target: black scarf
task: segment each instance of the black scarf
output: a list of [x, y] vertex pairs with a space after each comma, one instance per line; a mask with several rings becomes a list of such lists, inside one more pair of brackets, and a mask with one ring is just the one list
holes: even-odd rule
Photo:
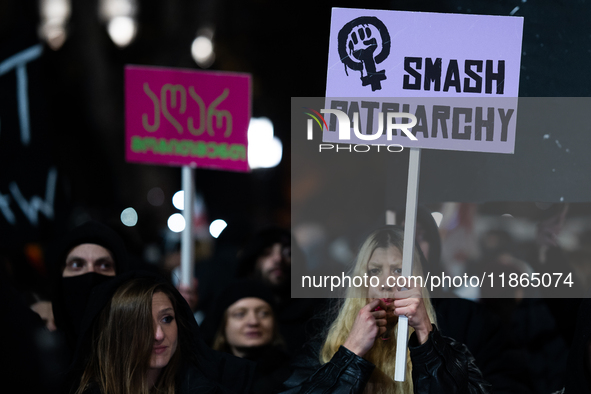
[[80, 320], [83, 315], [92, 289], [97, 285], [111, 279], [111, 277], [95, 273], [90, 273], [73, 277], [62, 277], [67, 255], [76, 246], [87, 243], [97, 244], [109, 250], [113, 258], [117, 275], [124, 273], [131, 270], [124, 242], [114, 230], [96, 221], [90, 221], [73, 229], [62, 239], [52, 260], [52, 266], [51, 275], [53, 287], [52, 296], [52, 305], [56, 326], [64, 332], [70, 351], [74, 350], [80, 331]]

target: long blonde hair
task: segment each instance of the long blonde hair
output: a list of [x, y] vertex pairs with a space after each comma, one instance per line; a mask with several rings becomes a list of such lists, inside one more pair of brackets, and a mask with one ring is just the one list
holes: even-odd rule
[[[365, 389], [365, 393], [396, 393], [413, 394], [412, 376], [412, 364], [407, 354], [406, 377], [404, 382], [394, 382], [397, 327], [396, 325], [389, 340], [383, 341], [377, 338], [373, 346], [364, 358], [373, 363], [376, 367]], [[346, 297], [336, 319], [329, 328], [324, 344], [319, 354], [320, 362], [324, 364], [328, 362], [346, 340], [350, 332], [358, 312], [368, 303], [367, 288], [351, 286], [347, 289]], [[361, 247], [352, 270], [350, 276], [362, 276], [367, 273], [367, 265], [374, 251], [378, 248], [388, 248], [393, 246], [403, 251], [403, 229], [393, 226], [389, 226], [373, 231]], [[435, 313], [429, 298], [428, 291], [423, 286], [422, 295], [424, 304], [431, 322], [435, 323]], [[422, 271], [419, 254], [415, 249], [413, 260], [413, 275], [422, 275]], [[413, 328], [409, 326], [409, 333], [415, 332]]]
[[[175, 375], [180, 361], [182, 344], [180, 343], [168, 364], [162, 371], [154, 387], [148, 387], [147, 377], [154, 341], [152, 309], [152, 297], [157, 292], [162, 292], [167, 295], [173, 306], [178, 324], [178, 308], [173, 294], [168, 284], [156, 282], [150, 278], [132, 279], [119, 287], [107, 305], [101, 312], [93, 329], [90, 356], [79, 385], [76, 394], [82, 394], [93, 384], [97, 384], [103, 394], [146, 394], [152, 392], [167, 394], [175, 394]], [[180, 332], [181, 326], [177, 324]]]

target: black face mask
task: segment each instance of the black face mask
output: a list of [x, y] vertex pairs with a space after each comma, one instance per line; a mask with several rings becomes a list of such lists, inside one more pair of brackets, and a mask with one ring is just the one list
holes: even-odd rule
[[113, 277], [92, 272], [82, 275], [62, 278], [62, 299], [64, 308], [63, 325], [66, 332], [67, 339], [71, 346], [74, 346], [80, 334], [82, 318], [86, 309], [92, 292], [95, 287], [113, 278]]

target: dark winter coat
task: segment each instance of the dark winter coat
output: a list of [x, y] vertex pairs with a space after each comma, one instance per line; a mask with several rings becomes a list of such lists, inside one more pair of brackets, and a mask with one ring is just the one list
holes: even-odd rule
[[[188, 304], [179, 292], [171, 287], [178, 307], [176, 313], [176, 319], [185, 321], [188, 326], [188, 332], [183, 330], [184, 336], [188, 341], [184, 343], [182, 352], [183, 358], [182, 364], [177, 374], [177, 393], [183, 394], [200, 393], [249, 393], [254, 372], [255, 363], [221, 352], [215, 351], [208, 347], [203, 340], [199, 327]], [[129, 271], [97, 286], [92, 290], [81, 325], [81, 332], [76, 349], [73, 362], [68, 375], [65, 391], [74, 392], [70, 390], [78, 386], [92, 346], [92, 331], [98, 316], [120, 286], [131, 279], [140, 278], [150, 278], [157, 282], [165, 282], [164, 279], [153, 273], [142, 271]]]
[[[409, 343], [410, 354], [413, 367], [412, 376], [415, 394], [456, 393], [491, 393], [491, 385], [485, 381], [472, 356], [465, 346], [449, 338], [442, 336], [434, 325], [426, 343], [419, 344], [415, 333], [411, 337]], [[298, 357], [292, 366], [295, 370], [292, 375], [284, 384], [287, 389], [283, 394], [346, 394], [358, 394], [362, 393], [371, 376], [375, 366], [371, 363], [342, 346], [328, 363], [321, 365], [318, 356], [320, 347], [318, 343], [309, 345], [305, 352]]]

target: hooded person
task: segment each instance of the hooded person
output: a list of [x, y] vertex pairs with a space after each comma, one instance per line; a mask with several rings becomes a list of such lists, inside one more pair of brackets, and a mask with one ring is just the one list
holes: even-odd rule
[[51, 274], [53, 285], [52, 306], [56, 327], [64, 333], [69, 350], [73, 352], [80, 330], [81, 318], [85, 310], [92, 289], [99, 284], [109, 280], [115, 276], [127, 272], [131, 269], [124, 242], [116, 232], [104, 224], [94, 221], [89, 221], [73, 229], [61, 240], [54, 255]]
[[291, 234], [287, 231], [278, 227], [269, 227], [256, 234], [240, 253], [237, 272], [237, 277], [255, 277], [266, 283], [270, 286], [277, 295], [282, 295], [286, 292], [289, 292], [289, 281], [291, 266]]
[[209, 333], [213, 349], [221, 351], [256, 362], [256, 367], [252, 394], [271, 394], [279, 392], [282, 388], [282, 384], [290, 375], [290, 358], [285, 349], [284, 341], [280, 334], [276, 314], [276, 305], [273, 294], [266, 285], [257, 280], [248, 279], [234, 280], [223, 288], [215, 299], [209, 314], [202, 325], [203, 331]]
[[206, 345], [188, 304], [179, 292], [159, 275], [144, 271], [133, 271], [118, 275], [112, 279], [94, 287], [80, 325], [81, 330], [73, 360], [67, 375], [64, 393], [145, 393], [155, 391], [167, 393], [249, 393], [255, 364], [226, 353], [214, 351]]
[[[257, 233], [245, 247], [239, 255], [237, 273], [237, 278], [251, 278], [261, 280], [272, 290], [277, 308], [277, 317], [280, 332], [285, 340], [289, 352], [293, 354], [300, 350], [305, 343], [319, 331], [319, 323], [313, 319], [324, 307], [325, 300], [297, 298], [291, 298], [292, 260], [292, 253], [295, 261], [301, 263], [305, 261], [304, 254], [289, 231], [276, 227], [269, 227]], [[297, 271], [299, 267], [293, 267]]]

